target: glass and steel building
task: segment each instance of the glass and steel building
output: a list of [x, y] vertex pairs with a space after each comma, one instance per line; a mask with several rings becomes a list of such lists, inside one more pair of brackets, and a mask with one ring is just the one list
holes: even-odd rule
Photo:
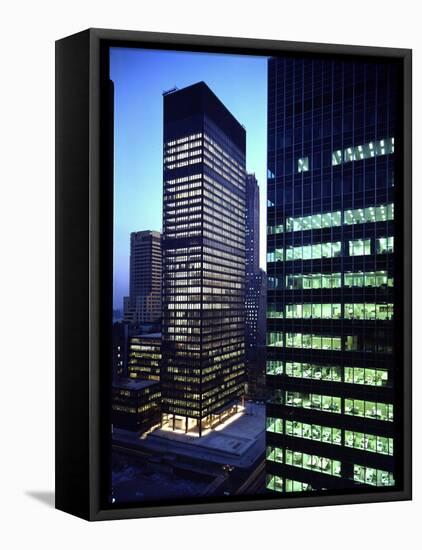
[[269, 59], [268, 92], [268, 183], [267, 262], [268, 284], [266, 377], [272, 395], [267, 404], [267, 489], [278, 492], [369, 487], [392, 487], [395, 482], [395, 420], [397, 412], [394, 407], [394, 286], [395, 282], [394, 181], [397, 75], [394, 65], [291, 57]]
[[161, 333], [151, 333], [131, 336], [129, 339], [128, 352], [128, 373], [131, 378], [160, 381], [161, 357]]
[[247, 174], [246, 185], [246, 203], [245, 246], [246, 250], [245, 263], [246, 280], [245, 299], [245, 361], [247, 377], [246, 395], [253, 399], [262, 397], [265, 392], [265, 350], [266, 328], [266, 274], [259, 266], [260, 230], [260, 206], [259, 187], [255, 174]]
[[246, 206], [245, 229], [245, 250], [246, 248], [245, 265], [246, 277], [255, 275], [259, 270], [259, 259], [260, 223], [260, 217], [259, 213], [260, 205], [259, 187], [255, 174], [247, 174], [246, 179]]
[[135, 324], [148, 323], [154, 323], [159, 321], [161, 317], [161, 286], [162, 268], [161, 235], [159, 232], [146, 230], [131, 233], [130, 240], [130, 268], [129, 297], [124, 297], [124, 320]]
[[244, 393], [245, 372], [244, 359], [245, 247], [245, 130], [204, 82], [200, 82], [186, 88], [164, 93], [164, 165], [163, 248], [163, 304], [162, 365], [163, 423], [175, 429], [196, 431], [200, 435], [235, 411]]

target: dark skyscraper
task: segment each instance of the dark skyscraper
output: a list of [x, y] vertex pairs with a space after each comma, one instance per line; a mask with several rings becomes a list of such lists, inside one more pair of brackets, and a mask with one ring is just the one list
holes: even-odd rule
[[161, 239], [161, 234], [156, 231], [141, 231], [131, 233], [130, 248], [130, 296], [124, 300], [124, 320], [134, 323], [153, 323], [159, 321], [161, 317], [161, 288], [162, 266]]
[[246, 276], [255, 275], [259, 270], [259, 238], [260, 234], [259, 227], [260, 219], [259, 212], [260, 204], [258, 183], [255, 174], [247, 174], [246, 181], [246, 211], [245, 234], [245, 241], [246, 255], [245, 259], [246, 269]]
[[268, 313], [267, 382], [273, 393], [267, 407], [267, 488], [273, 491], [296, 491], [394, 485], [395, 464], [393, 447], [399, 434], [394, 429], [393, 311], [394, 293], [394, 154], [396, 90], [397, 76], [393, 65], [291, 58], [269, 60], [268, 102]]
[[164, 421], [174, 428], [198, 430], [199, 435], [237, 409], [237, 405], [244, 392], [245, 372], [244, 362], [245, 248], [245, 153], [246, 133], [244, 129], [205, 83], [201, 82], [183, 89], [164, 94], [164, 197], [163, 220], [163, 339], [162, 384]]
[[266, 273], [259, 268], [260, 240], [260, 202], [258, 182], [254, 174], [247, 174], [246, 183], [246, 205], [245, 240], [246, 258], [245, 256], [246, 272], [245, 310], [245, 360], [247, 376], [247, 395], [253, 398], [260, 397], [261, 392], [258, 386], [264, 387], [265, 358], [266, 304]]

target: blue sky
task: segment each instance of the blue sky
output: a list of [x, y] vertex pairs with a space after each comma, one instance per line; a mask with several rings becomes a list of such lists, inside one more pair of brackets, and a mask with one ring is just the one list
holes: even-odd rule
[[162, 231], [162, 161], [163, 105], [162, 92], [175, 86], [181, 88], [203, 80], [215, 93], [247, 131], [247, 170], [256, 174], [260, 188], [261, 212], [261, 265], [265, 267], [266, 153], [267, 78], [267, 58], [261, 57], [220, 54], [177, 52], [128, 48], [112, 48], [110, 52], [110, 75], [115, 87], [115, 119], [114, 134], [115, 142], [114, 165], [114, 307], [121, 309], [123, 296], [128, 295], [129, 273], [129, 245], [131, 232], [148, 229]]

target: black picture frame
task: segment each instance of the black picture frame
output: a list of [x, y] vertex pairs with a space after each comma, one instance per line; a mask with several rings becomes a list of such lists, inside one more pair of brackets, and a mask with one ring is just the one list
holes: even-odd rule
[[[411, 271], [411, 176], [412, 146], [411, 120], [412, 50], [403, 49], [296, 42], [98, 29], [89, 29], [56, 42], [56, 508], [88, 520], [101, 520], [346, 504], [406, 500], [412, 497], [411, 418], [411, 338], [412, 330], [411, 307], [412, 288]], [[394, 59], [401, 65], [403, 78], [401, 97], [403, 128], [402, 180], [403, 184], [398, 229], [403, 235], [403, 255], [396, 257], [402, 268], [404, 282], [398, 300], [403, 311], [400, 339], [403, 365], [402, 412], [400, 420], [403, 431], [403, 482], [400, 490], [380, 491], [333, 495], [297, 496], [287, 499], [261, 498], [220, 501], [193, 502], [112, 508], [105, 504], [103, 482], [107, 470], [106, 445], [109, 439], [106, 402], [109, 394], [106, 372], [111, 335], [112, 233], [112, 197], [111, 158], [110, 95], [101, 80], [108, 63], [103, 49], [111, 45], [196, 51], [270, 55], [297, 53], [302, 55], [347, 56], [362, 58]]]

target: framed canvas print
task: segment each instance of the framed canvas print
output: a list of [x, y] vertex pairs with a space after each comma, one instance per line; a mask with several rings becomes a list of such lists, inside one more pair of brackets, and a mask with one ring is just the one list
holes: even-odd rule
[[411, 499], [411, 50], [91, 29], [56, 42], [56, 219], [57, 223], [56, 436], [56, 507], [62, 510], [92, 520]]

